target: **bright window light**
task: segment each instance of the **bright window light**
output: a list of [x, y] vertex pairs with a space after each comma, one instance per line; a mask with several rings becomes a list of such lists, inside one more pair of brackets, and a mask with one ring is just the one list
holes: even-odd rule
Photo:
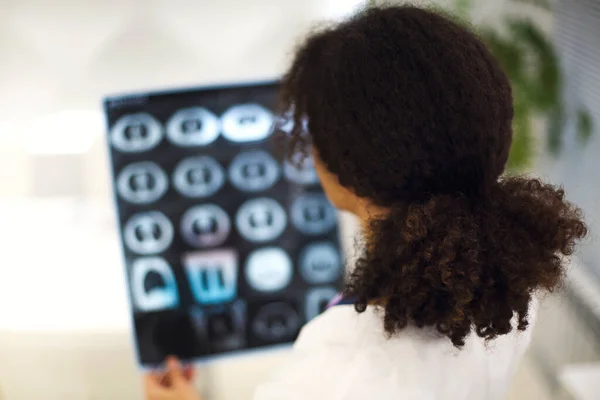
[[101, 111], [81, 110], [66, 110], [44, 116], [27, 125], [23, 134], [27, 153], [41, 155], [55, 155], [84, 154], [91, 148], [96, 137], [102, 134], [104, 127], [104, 119]]
[[343, 19], [351, 15], [355, 12], [360, 8], [366, 6], [367, 2], [366, 0], [329, 0], [323, 2], [325, 15], [324, 16], [325, 18], [332, 19], [336, 20]]
[[10, 135], [14, 132], [14, 128], [5, 124], [0, 124], [0, 139], [3, 139], [12, 137], [14, 135]]

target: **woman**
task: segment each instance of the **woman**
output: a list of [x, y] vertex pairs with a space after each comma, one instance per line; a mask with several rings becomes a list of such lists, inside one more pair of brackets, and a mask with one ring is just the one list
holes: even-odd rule
[[[288, 366], [256, 392], [255, 400], [305, 399], [435, 399], [502, 400], [518, 363], [527, 346], [535, 310], [534, 293], [553, 290], [561, 283], [567, 256], [572, 254], [576, 243], [587, 234], [578, 209], [564, 200], [564, 191], [535, 179], [502, 176], [511, 146], [513, 110], [510, 83], [496, 60], [474, 34], [438, 13], [409, 6], [370, 9], [337, 26], [312, 35], [297, 51], [293, 64], [283, 80], [281, 107], [293, 111], [292, 153], [312, 150], [318, 174], [329, 198], [336, 207], [353, 213], [363, 222], [365, 246], [346, 282], [345, 297], [354, 303], [331, 308], [303, 328]], [[177, 384], [158, 387], [155, 376], [146, 378], [151, 399], [197, 399], [174, 363], [168, 377]], [[151, 394], [159, 390], [164, 396]]]

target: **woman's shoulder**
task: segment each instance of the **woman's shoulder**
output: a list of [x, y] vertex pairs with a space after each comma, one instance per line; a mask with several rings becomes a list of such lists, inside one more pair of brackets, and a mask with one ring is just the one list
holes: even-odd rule
[[301, 332], [294, 346], [296, 350], [308, 351], [321, 348], [342, 348], [347, 352], [361, 351], [364, 357], [378, 357], [384, 353], [395, 360], [399, 357], [406, 359], [414, 358], [413, 363], [429, 362], [428, 357], [439, 360], [444, 358], [472, 360], [494, 356], [498, 353], [514, 354], [523, 352], [529, 344], [532, 327], [537, 313], [538, 303], [537, 299], [531, 302], [529, 314], [530, 326], [525, 332], [518, 331], [516, 317], [514, 321], [515, 330], [488, 343], [473, 332], [466, 337], [465, 344], [461, 349], [457, 349], [446, 336], [439, 333], [433, 327], [418, 328], [410, 325], [401, 331], [390, 337], [385, 331], [383, 321], [383, 311], [371, 305], [363, 313], [358, 313], [352, 305], [347, 305], [332, 307], [306, 325]]
[[369, 306], [364, 312], [358, 314], [352, 305], [334, 306], [308, 323], [302, 330], [294, 346], [295, 349], [305, 349], [334, 346], [339, 348], [342, 346], [348, 349], [347, 351], [356, 350], [366, 351], [370, 348], [375, 350], [395, 347], [429, 345], [435, 342], [445, 343], [444, 338], [436, 332], [428, 328], [420, 329], [408, 327], [399, 334], [392, 337], [386, 334], [383, 325], [383, 313], [376, 307]]

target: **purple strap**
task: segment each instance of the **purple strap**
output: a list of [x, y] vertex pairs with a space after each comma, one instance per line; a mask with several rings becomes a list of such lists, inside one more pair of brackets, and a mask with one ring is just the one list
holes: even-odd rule
[[348, 305], [356, 303], [355, 299], [351, 298], [344, 297], [341, 293], [337, 295], [328, 303], [326, 309], [328, 309], [335, 306], [342, 305]]
[[331, 299], [326, 308], [328, 309], [334, 306], [339, 304], [343, 298], [343, 295], [340, 293]]

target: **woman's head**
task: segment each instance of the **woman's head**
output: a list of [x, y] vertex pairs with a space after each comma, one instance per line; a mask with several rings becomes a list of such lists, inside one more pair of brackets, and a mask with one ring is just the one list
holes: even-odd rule
[[308, 117], [310, 139], [326, 167], [337, 176], [342, 185], [382, 206], [389, 206], [403, 200], [422, 200], [433, 194], [460, 192], [478, 194], [487, 192], [502, 172], [511, 142], [512, 98], [507, 78], [487, 49], [473, 34], [440, 15], [414, 7], [398, 7], [383, 9], [371, 9], [342, 24], [311, 36], [298, 51], [294, 64], [285, 78], [282, 94], [286, 106], [294, 108], [296, 118]]
[[337, 206], [364, 217], [370, 207], [380, 211], [366, 221], [369, 232], [367, 246], [348, 279], [346, 292], [359, 298], [359, 311], [373, 298], [386, 297], [384, 327], [391, 334], [411, 323], [421, 326], [434, 326], [459, 346], [473, 327], [480, 336], [490, 339], [511, 330], [510, 319], [517, 313], [520, 329], [526, 328], [528, 304], [533, 291], [540, 288], [552, 289], [559, 283], [563, 268], [562, 256], [571, 254], [576, 241], [587, 233], [578, 210], [563, 200], [563, 192], [538, 181], [521, 178], [501, 178], [511, 145], [513, 108], [509, 81], [493, 56], [473, 33], [438, 13], [409, 6], [369, 9], [341, 24], [310, 36], [299, 48], [291, 68], [282, 81], [281, 108], [292, 112], [291, 152], [306, 151], [312, 146], [318, 171], [330, 200]]

